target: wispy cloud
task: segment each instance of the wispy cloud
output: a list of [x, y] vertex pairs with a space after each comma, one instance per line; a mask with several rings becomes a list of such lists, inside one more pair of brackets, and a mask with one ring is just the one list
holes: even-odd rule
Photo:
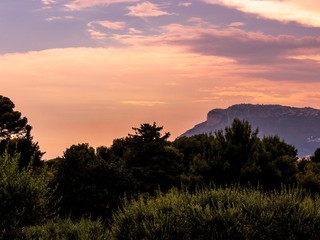
[[212, 28], [205, 28], [197, 26], [191, 26], [176, 24], [170, 24], [162, 28], [162, 34], [153, 36], [145, 36], [142, 38], [136, 39], [129, 36], [119, 37], [119, 41], [125, 43], [157, 45], [162, 44], [176, 45], [183, 46], [191, 51], [207, 55], [212, 55], [229, 57], [243, 63], [252, 63], [256, 64], [271, 63], [279, 59], [283, 59], [301, 52], [312, 54], [319, 53], [320, 37], [309, 36], [303, 37], [297, 37], [290, 35], [283, 35], [275, 36], [269, 35], [259, 32], [249, 32], [235, 28], [216, 29]]
[[141, 34], [144, 32], [135, 28], [129, 28], [128, 31], [129, 34], [134, 34], [132, 35]]
[[[178, 46], [186, 51], [210, 56], [220, 56], [235, 60], [238, 64], [250, 66], [261, 66], [265, 69], [254, 75], [263, 78], [277, 80], [308, 81], [320, 81], [320, 66], [319, 61], [303, 59], [292, 59], [292, 57], [303, 54], [312, 56], [319, 55], [320, 37], [306, 36], [308, 37], [297, 37], [289, 35], [285, 35], [273, 36], [264, 34], [260, 32], [248, 32], [234, 27], [223, 29], [202, 28], [198, 26], [189, 26], [176, 24], [172, 24], [164, 27], [161, 35], [151, 36], [124, 36], [118, 35], [114, 38], [124, 44], [145, 45], [151, 46], [170, 45]], [[247, 75], [252, 75], [249, 71]]]
[[121, 30], [125, 28], [126, 24], [125, 22], [116, 22], [108, 21], [104, 20], [106, 21], [92, 21], [87, 24], [88, 29], [87, 30], [90, 36], [93, 40], [100, 40], [98, 41], [105, 40], [107, 37], [107, 33], [97, 28], [100, 27], [112, 30]]
[[192, 5], [192, 3], [190, 2], [181, 2], [177, 4], [179, 5], [178, 6], [188, 7]]
[[105, 40], [107, 36], [107, 34], [97, 30], [91, 28], [87, 29], [87, 30], [91, 38], [95, 40]]
[[88, 8], [100, 5], [105, 5], [118, 3], [133, 2], [137, 2], [140, 0], [74, 0], [67, 4], [65, 4], [66, 9], [71, 10], [71, 11], [85, 9], [83, 8]]
[[39, 9], [38, 8], [38, 12], [40, 10], [45, 10], [52, 9], [52, 5], [56, 4], [57, 2], [57, 0], [41, 0], [41, 2], [43, 6]]
[[303, 60], [312, 60], [318, 63], [320, 63], [320, 55], [299, 55], [295, 56], [291, 56], [292, 59]]
[[283, 22], [288, 22], [292, 21], [297, 22], [304, 25], [318, 27], [320, 26], [320, 2], [317, 0], [309, 0], [305, 1], [297, 0], [248, 0], [244, 1], [234, 0], [202, 0], [205, 2], [212, 4], [218, 4], [237, 9], [238, 10], [271, 19], [274, 19]]
[[94, 27], [94, 25], [98, 25], [103, 27], [106, 28], [116, 30], [120, 30], [125, 28], [126, 24], [125, 22], [116, 21], [116, 22], [109, 21], [105, 20], [101, 21], [93, 21], [88, 24], [89, 27]]
[[74, 16], [54, 16], [46, 18], [46, 21], [50, 21], [63, 20], [70, 20], [74, 19]]
[[131, 11], [126, 15], [132, 16], [141, 17], [154, 17], [166, 15], [170, 15], [170, 13], [165, 11], [161, 10], [161, 5], [152, 3], [150, 2], [142, 2], [144, 3], [140, 3], [134, 6], [130, 6], [127, 8]]
[[53, 4], [57, 2], [56, 0], [41, 0], [42, 4], [47, 5]]
[[140, 106], [150, 107], [158, 105], [162, 105], [167, 104], [167, 102], [159, 101], [142, 101], [138, 100], [140, 101], [132, 100], [125, 100], [127, 101], [123, 101], [120, 103], [126, 104]]
[[[199, 26], [206, 25], [206, 26], [211, 24], [209, 24], [209, 23], [201, 18], [197, 17], [193, 17], [189, 19], [188, 18], [188, 22], [192, 23]], [[214, 25], [210, 25], [213, 27], [214, 27]]]
[[121, 36], [129, 36], [133, 37], [133, 36], [137, 37], [141, 36], [142, 38], [143, 31], [140, 30], [132, 27], [127, 27], [127, 23], [126, 22], [118, 21], [111, 21], [103, 20], [101, 21], [92, 21], [87, 24], [87, 30], [93, 40], [106, 40], [107, 38], [115, 40], [117, 35], [116, 32], [122, 33], [118, 35]]
[[247, 25], [243, 22], [233, 22], [228, 25], [230, 27], [241, 27]]

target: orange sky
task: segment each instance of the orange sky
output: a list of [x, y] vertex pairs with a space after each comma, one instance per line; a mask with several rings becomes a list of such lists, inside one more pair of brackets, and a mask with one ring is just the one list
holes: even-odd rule
[[[131, 127], [138, 127], [140, 123], [156, 121], [160, 125], [164, 125], [166, 131], [171, 132], [173, 138], [200, 122], [204, 121], [209, 110], [216, 107], [227, 107], [236, 103], [271, 103], [287, 105], [320, 107], [319, 101], [320, 95], [318, 91], [320, 83], [305, 84], [300, 82], [294, 83], [285, 81], [277, 82], [247, 77], [248, 71], [238, 66], [230, 59], [186, 53], [173, 48], [164, 47], [158, 48], [133, 48], [123, 49], [78, 48], [74, 49], [57, 49], [19, 54], [8, 54], [0, 57], [0, 79], [2, 79], [2, 89], [12, 100], [34, 128], [33, 134], [43, 150], [49, 152], [45, 156], [49, 158], [61, 155], [62, 151], [73, 144], [87, 142], [94, 146], [105, 145], [110, 145], [115, 138], [123, 137], [132, 132]], [[263, 71], [263, 69], [252, 69], [251, 72]]]
[[[113, 139], [123, 137], [132, 132], [131, 127], [137, 127], [142, 123], [155, 121], [167, 131], [171, 132], [173, 139], [200, 122], [205, 121], [207, 112], [214, 108], [225, 108], [233, 104], [241, 103], [278, 104], [300, 107], [308, 106], [320, 109], [320, 81], [319, 77], [320, 69], [320, 21], [318, 15], [320, 2], [314, 1], [259, 1], [234, 1], [230, 0], [178, 1], [174, 6], [169, 2], [160, 5], [152, 1], [125, 0], [115, 1], [87, 1], [83, 0], [71, 1], [42, 1], [42, 9], [37, 11], [52, 11], [44, 17], [44, 22], [60, 21], [61, 27], [71, 22], [74, 30], [82, 16], [83, 24], [82, 33], [88, 38], [81, 44], [77, 44], [75, 35], [62, 35], [50, 36], [52, 42], [44, 38], [50, 35], [41, 35], [44, 29], [34, 34], [30, 32], [20, 36], [30, 37], [29, 41], [15, 45], [13, 41], [3, 42], [0, 57], [0, 70], [1, 94], [11, 99], [33, 127], [32, 135], [39, 143], [41, 150], [47, 152], [44, 158], [48, 159], [62, 155], [64, 150], [73, 144], [88, 143], [95, 147], [103, 145], [109, 146]], [[99, 15], [98, 9], [102, 7], [106, 9], [118, 6], [127, 12], [108, 17]], [[296, 14], [288, 14], [288, 11], [276, 7], [280, 5], [296, 10]], [[206, 9], [211, 7], [216, 19], [210, 17]], [[278, 10], [272, 12], [264, 10], [266, 5]], [[225, 15], [219, 15], [214, 9], [226, 11]], [[42, 47], [32, 47], [32, 41], [38, 42]], [[200, 12], [186, 11], [192, 7]], [[16, 38], [16, 32], [7, 32]], [[32, 26], [38, 26], [39, 22], [34, 22]]]

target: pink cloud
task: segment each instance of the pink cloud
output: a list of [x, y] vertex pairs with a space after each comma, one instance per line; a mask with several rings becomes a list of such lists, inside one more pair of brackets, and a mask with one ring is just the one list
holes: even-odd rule
[[65, 5], [65, 7], [69, 10], [73, 11], [76, 10], [80, 10], [84, 8], [88, 8], [93, 7], [99, 5], [105, 5], [118, 3], [129, 2], [137, 2], [140, 0], [74, 0], [68, 4]]
[[144, 32], [135, 28], [129, 28], [128, 31], [129, 34], [141, 34]]
[[179, 6], [188, 7], [192, 5], [192, 3], [190, 2], [181, 2], [177, 5]]
[[193, 17], [189, 19], [188, 18], [188, 22], [192, 23], [197, 26], [200, 27], [206, 26], [210, 28], [214, 28], [217, 26], [215, 25], [210, 23], [201, 18], [197, 17]]
[[303, 59], [299, 60], [295, 59], [283, 59], [283, 61], [279, 61], [275, 64], [272, 64], [262, 72], [259, 72], [248, 74], [251, 77], [263, 78], [272, 80], [276, 81], [307, 82], [320, 82], [320, 63], [314, 60], [309, 60]]
[[242, 22], [233, 22], [227, 26], [232, 27], [239, 27], [247, 25], [246, 24]]
[[116, 30], [120, 30], [124, 28], [125, 28], [126, 24], [125, 22], [116, 21], [116, 22], [109, 21], [103, 20], [105, 21], [93, 21], [88, 24], [89, 27], [93, 27], [95, 25], [99, 25], [105, 28]]
[[87, 30], [91, 38], [95, 40], [105, 40], [107, 36], [106, 34], [100, 31], [90, 28], [88, 29]]
[[170, 13], [166, 12], [161, 10], [161, 6], [159, 4], [155, 4], [150, 2], [144, 2], [139, 4], [138, 4], [135, 6], [130, 6], [127, 8], [131, 11], [126, 15], [132, 16], [143, 17], [154, 17], [166, 15], [170, 15]]
[[125, 22], [121, 22], [103, 21], [93, 21], [87, 24], [88, 28], [87, 30], [91, 38], [95, 40], [104, 40], [107, 38], [107, 34], [104, 32], [98, 29], [97, 30], [98, 26], [108, 29], [116, 30], [120, 30], [125, 28], [126, 24]]
[[[320, 65], [319, 61], [304, 59], [292, 59], [292, 56], [304, 54], [313, 56], [320, 54], [320, 37], [297, 37], [289, 35], [285, 35], [273, 36], [264, 34], [260, 32], [248, 32], [235, 28], [220, 29], [204, 28], [197, 26], [188, 26], [176, 24], [164, 26], [162, 34], [154, 36], [113, 35], [114, 39], [128, 45], [145, 45], [149, 46], [172, 45], [180, 47], [187, 51], [209, 56], [220, 56], [232, 59], [243, 65], [260, 66], [264, 66], [264, 70], [254, 76], [264, 77], [267, 79], [279, 80], [306, 81], [320, 81]], [[272, 74], [273, 70], [277, 74]]]
[[159, 105], [167, 104], [167, 102], [159, 101], [142, 101], [128, 100], [124, 100], [126, 101], [122, 101], [121, 103], [126, 104], [140, 106], [151, 107]]
[[317, 0], [309, 0], [305, 1], [299, 0], [271, 0], [267, 1], [263, 0], [249, 0], [245, 1], [233, 0], [202, 0], [205, 2], [212, 4], [218, 4], [237, 9], [237, 10], [245, 12], [256, 15], [262, 17], [272, 19], [283, 22], [288, 22], [292, 21], [297, 22], [303, 25], [318, 27], [320, 26], [320, 18], [319, 14], [320, 8], [320, 2]]
[[289, 35], [285, 35], [273, 36], [264, 34], [260, 32], [247, 32], [240, 29], [230, 28], [219, 30], [221, 29], [210, 29], [173, 24], [164, 27], [164, 34], [158, 37], [158, 41], [170, 44], [175, 44], [184, 46], [193, 51], [207, 55], [215, 55], [229, 57], [245, 63], [268, 63], [273, 62], [278, 59], [286, 58], [296, 53], [309, 51], [309, 53], [319, 53], [320, 37], [297, 37]]
[[57, 2], [56, 0], [41, 0], [41, 1], [44, 5], [48, 5], [53, 4]]
[[53, 16], [51, 17], [46, 18], [46, 22], [47, 21], [51, 22], [50, 21], [65, 20], [71, 20], [75, 18], [72, 16], [61, 16], [63, 17], [59, 16]]

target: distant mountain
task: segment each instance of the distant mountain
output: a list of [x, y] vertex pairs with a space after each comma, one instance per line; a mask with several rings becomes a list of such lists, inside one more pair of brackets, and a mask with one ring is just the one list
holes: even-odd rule
[[190, 136], [203, 133], [213, 133], [218, 130], [223, 129], [227, 126], [231, 125], [233, 119], [237, 118], [241, 120], [247, 120], [251, 125], [253, 130], [254, 129], [258, 128], [260, 137], [271, 135], [277, 135], [288, 143], [294, 145], [298, 150], [299, 156], [305, 156], [313, 154], [316, 149], [320, 147], [320, 110], [308, 107], [304, 108], [299, 108], [276, 105], [264, 105], [242, 104], [237, 104], [225, 109], [213, 109], [208, 113], [206, 121], [197, 125], [180, 136]]

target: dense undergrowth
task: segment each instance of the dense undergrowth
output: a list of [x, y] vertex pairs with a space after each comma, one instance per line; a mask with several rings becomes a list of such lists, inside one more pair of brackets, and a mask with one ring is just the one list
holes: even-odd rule
[[110, 230], [111, 239], [320, 239], [320, 205], [318, 197], [311, 197], [302, 190], [291, 188], [284, 188], [280, 191], [263, 192], [258, 189], [234, 186], [230, 187], [217, 187], [200, 189], [193, 194], [186, 191], [171, 190], [166, 194], [159, 193], [155, 198], [146, 198], [142, 197], [132, 202], [125, 201], [123, 209], [114, 214], [114, 220]]
[[245, 188], [240, 186], [220, 187], [213, 186], [201, 189], [193, 193], [176, 189], [172, 189], [166, 194], [158, 192], [157, 196], [151, 197], [141, 196], [135, 200], [124, 200], [122, 209], [114, 213], [112, 222], [108, 223], [98, 220], [83, 219], [75, 221], [68, 219], [53, 219], [42, 225], [26, 227], [23, 232], [26, 239], [113, 239], [125, 240], [130, 239], [228, 239], [320, 239], [320, 206], [318, 197], [312, 197], [302, 190], [295, 188], [287, 188], [283, 187], [281, 191], [264, 192], [254, 188]]
[[122, 205], [109, 220], [93, 219], [86, 217], [79, 219], [57, 217], [55, 209], [55, 200], [48, 185], [49, 179], [44, 170], [35, 170], [31, 168], [19, 169], [18, 164], [18, 158], [5, 155], [1, 157], [0, 165], [1, 207], [0, 216], [2, 220], [0, 227], [2, 239], [85, 239], [209, 239], [320, 239], [320, 202], [317, 194], [310, 195], [307, 190], [303, 189], [283, 186], [280, 190], [266, 191], [258, 187], [246, 187], [242, 185], [232, 185], [220, 187], [213, 185], [192, 191], [173, 188], [166, 193], [159, 191], [154, 195], [144, 194], [130, 200], [123, 198]]
[[23, 231], [23, 235], [25, 239], [44, 240], [48, 239], [53, 240], [74, 240], [78, 239], [85, 240], [100, 240], [107, 239], [106, 225], [105, 225], [99, 220], [92, 220], [88, 218], [83, 218], [79, 220], [63, 219], [56, 218], [48, 221], [42, 225], [32, 226], [26, 227]]

